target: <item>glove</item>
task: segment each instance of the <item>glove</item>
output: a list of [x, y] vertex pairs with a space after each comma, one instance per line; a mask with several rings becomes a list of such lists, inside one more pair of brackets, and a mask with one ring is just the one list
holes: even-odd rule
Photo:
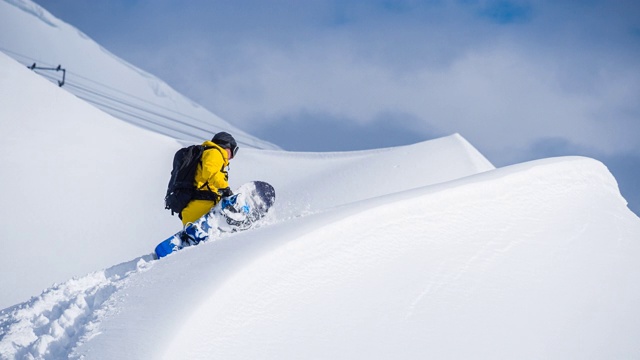
[[223, 198], [229, 197], [233, 195], [233, 194], [230, 188], [228, 187], [226, 188], [222, 188], [218, 190], [218, 194]]

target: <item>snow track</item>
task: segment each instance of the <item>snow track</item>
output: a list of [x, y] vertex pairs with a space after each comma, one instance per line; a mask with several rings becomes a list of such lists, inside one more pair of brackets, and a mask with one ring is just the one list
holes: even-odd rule
[[0, 356], [4, 359], [54, 359], [69, 358], [74, 347], [95, 335], [97, 331], [97, 326], [104, 315], [112, 311], [116, 302], [111, 296], [126, 283], [132, 276], [151, 267], [151, 256], [147, 255], [112, 267], [108, 269], [94, 272], [82, 277], [72, 279], [64, 283], [55, 285], [29, 301], [4, 310], [0, 312]]

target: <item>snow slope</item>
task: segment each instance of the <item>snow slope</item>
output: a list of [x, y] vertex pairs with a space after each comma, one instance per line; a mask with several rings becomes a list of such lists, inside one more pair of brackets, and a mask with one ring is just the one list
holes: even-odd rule
[[495, 170], [453, 181], [377, 197], [294, 219], [273, 219], [270, 225], [190, 248], [157, 262], [143, 257], [48, 289], [40, 296], [0, 313], [0, 353], [9, 358], [85, 358], [89, 359], [330, 358], [634, 358], [640, 355], [640, 314], [637, 309], [640, 292], [638, 256], [640, 252], [640, 220], [626, 208], [615, 181], [603, 165], [595, 160], [575, 157], [542, 160]]
[[[29, 0], [1, 0], [0, 5], [0, 52], [4, 52], [26, 66], [36, 63], [37, 67], [56, 68], [60, 65], [66, 70], [64, 89], [88, 101], [114, 116], [136, 125], [177, 139], [200, 142], [202, 138], [210, 138], [211, 134], [223, 130], [232, 132], [243, 146], [276, 149], [277, 146], [249, 135], [181, 95], [161, 80], [115, 56], [74, 27], [58, 19], [41, 7]], [[37, 73], [50, 79], [57, 84], [62, 78], [62, 71], [36, 70]]]
[[[131, 333], [147, 328], [163, 328], [157, 323], [174, 320], [171, 332], [164, 330], [150, 336], [169, 340], [154, 353], [141, 352], [142, 357], [191, 358], [562, 358], [622, 358], [639, 356], [640, 325], [637, 304], [640, 294], [638, 255], [640, 251], [640, 224], [617, 192], [616, 183], [601, 164], [590, 159], [564, 158], [524, 164], [443, 184], [380, 197], [210, 244], [184, 254], [156, 267], [167, 279], [189, 282], [189, 268], [196, 274], [212, 274], [193, 281], [200, 287], [186, 318], [155, 320], [152, 315], [162, 310], [162, 305], [135, 312], [138, 323]], [[129, 335], [128, 330], [114, 337], [98, 337], [77, 349], [77, 354], [93, 353], [119, 357], [121, 352], [108, 350]], [[104, 332], [132, 324], [126, 310], [104, 322]], [[170, 296], [166, 287], [156, 296], [189, 307], [191, 301], [181, 295]], [[151, 272], [131, 282], [152, 287]], [[141, 302], [144, 296], [133, 283], [128, 295]]]
[[126, 260], [149, 251], [148, 243], [175, 229], [179, 222], [168, 219], [163, 204], [163, 198], [173, 153], [180, 146], [176, 141], [115, 119], [69, 94], [0, 53], [0, 133], [2, 137], [0, 144], [0, 197], [3, 205], [0, 209], [0, 240], [4, 247], [0, 254], [0, 309], [23, 300], [54, 283]]

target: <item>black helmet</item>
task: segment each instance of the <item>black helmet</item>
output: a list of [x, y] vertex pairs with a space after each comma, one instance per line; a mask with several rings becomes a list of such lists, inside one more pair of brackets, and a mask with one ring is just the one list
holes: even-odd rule
[[220, 147], [229, 149], [231, 152], [231, 158], [235, 157], [236, 153], [237, 153], [238, 149], [237, 143], [233, 136], [226, 132], [219, 132], [213, 136], [212, 141], [213, 142], [220, 146]]

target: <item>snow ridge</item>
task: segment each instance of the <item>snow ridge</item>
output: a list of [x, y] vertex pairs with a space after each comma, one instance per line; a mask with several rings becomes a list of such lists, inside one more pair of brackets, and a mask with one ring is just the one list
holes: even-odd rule
[[55, 21], [59, 21], [54, 17], [47, 11], [38, 5], [30, 1], [29, 2], [22, 0], [5, 0], [6, 2], [11, 4], [38, 18], [43, 22], [53, 27], [58, 27], [58, 24], [55, 23]]
[[64, 283], [55, 285], [29, 301], [4, 310], [0, 312], [0, 353], [3, 359], [52, 359], [69, 358], [73, 348], [96, 335], [100, 319], [114, 309], [112, 295], [126, 283], [130, 277], [151, 267], [151, 255], [146, 255], [104, 270], [93, 272], [85, 276], [72, 279]]

